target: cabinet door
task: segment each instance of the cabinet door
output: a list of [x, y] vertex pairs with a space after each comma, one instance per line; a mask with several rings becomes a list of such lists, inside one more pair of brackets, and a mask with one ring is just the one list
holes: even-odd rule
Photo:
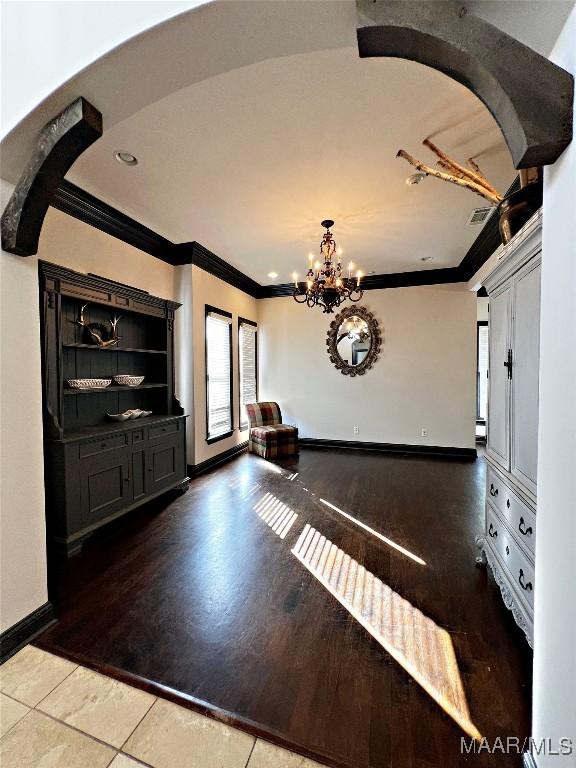
[[510, 324], [512, 287], [508, 285], [490, 295], [489, 328], [489, 380], [488, 403], [487, 444], [487, 454], [503, 468], [509, 470], [509, 387], [508, 370], [504, 364], [507, 359], [510, 342], [509, 328]]
[[511, 411], [511, 472], [532, 493], [536, 494], [538, 431], [539, 355], [540, 283], [541, 265], [537, 262], [530, 264], [518, 274], [514, 281], [512, 340], [513, 357]]
[[134, 449], [131, 455], [132, 469], [132, 498], [135, 502], [146, 496], [146, 452], [143, 446], [141, 449], [135, 450]]
[[185, 475], [185, 453], [183, 447], [183, 434], [174, 434], [155, 442], [150, 442], [147, 449], [148, 476], [146, 494], [154, 494], [167, 487], [171, 486], [184, 479]]
[[93, 455], [80, 460], [81, 488], [81, 509], [83, 528], [92, 525], [106, 518], [126, 506], [130, 501], [130, 491], [129, 454], [127, 446]]

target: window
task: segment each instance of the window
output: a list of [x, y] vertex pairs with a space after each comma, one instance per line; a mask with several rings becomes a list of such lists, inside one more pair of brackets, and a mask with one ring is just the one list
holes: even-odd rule
[[239, 317], [238, 324], [239, 329], [238, 344], [240, 396], [240, 417], [239, 426], [242, 431], [248, 428], [248, 418], [245, 405], [256, 402], [258, 397], [257, 390], [257, 327], [256, 323]]
[[208, 443], [230, 436], [233, 432], [232, 393], [232, 341], [231, 314], [206, 305], [205, 333], [206, 375], [207, 438]]
[[485, 321], [478, 321], [477, 326], [477, 411], [476, 418], [477, 424], [476, 437], [480, 439], [485, 439], [486, 433], [487, 401], [488, 375], [488, 323]]

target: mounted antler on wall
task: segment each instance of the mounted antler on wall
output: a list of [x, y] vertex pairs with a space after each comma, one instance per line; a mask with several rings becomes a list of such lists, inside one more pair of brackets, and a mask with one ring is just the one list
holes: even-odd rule
[[471, 190], [489, 201], [495, 206], [503, 200], [503, 196], [496, 189], [485, 177], [477, 163], [472, 159], [467, 160], [468, 167], [462, 165], [453, 160], [428, 139], [423, 140], [423, 145], [428, 147], [439, 159], [436, 163], [444, 170], [442, 171], [425, 164], [418, 160], [402, 149], [398, 151], [396, 157], [401, 157], [421, 172]]
[[88, 305], [88, 303], [82, 306], [80, 310], [79, 319], [73, 322], [86, 330], [87, 336], [91, 343], [95, 343], [99, 347], [105, 348], [118, 345], [117, 325], [120, 319], [120, 316], [115, 315], [109, 319], [111, 329], [109, 332], [104, 324], [95, 322], [87, 323], [84, 317], [84, 311]]
[[497, 207], [499, 217], [499, 226], [502, 242], [507, 243], [529, 219], [542, 204], [542, 178], [541, 167], [527, 168], [519, 170], [520, 190], [510, 193], [505, 199], [487, 179], [474, 159], [467, 159], [467, 166], [462, 165], [453, 160], [427, 138], [422, 142], [439, 158], [437, 163], [443, 170], [426, 165], [402, 149], [398, 151], [396, 156], [404, 159], [417, 169], [420, 173], [436, 177], [472, 191], [484, 198]]

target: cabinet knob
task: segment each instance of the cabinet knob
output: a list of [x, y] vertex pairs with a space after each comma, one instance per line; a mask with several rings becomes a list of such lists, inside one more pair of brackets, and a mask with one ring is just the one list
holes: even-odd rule
[[101, 445], [101, 448], [105, 448], [107, 447], [107, 443], [103, 442]]
[[506, 504], [506, 505], [509, 510], [510, 506], [510, 499], [507, 499]]
[[490, 537], [495, 538], [498, 536], [498, 531], [494, 529], [493, 525], [494, 524], [490, 523], [489, 530], [488, 532]]
[[496, 497], [498, 496], [498, 488], [494, 488], [494, 484], [492, 483], [491, 483], [489, 492], [491, 496]]

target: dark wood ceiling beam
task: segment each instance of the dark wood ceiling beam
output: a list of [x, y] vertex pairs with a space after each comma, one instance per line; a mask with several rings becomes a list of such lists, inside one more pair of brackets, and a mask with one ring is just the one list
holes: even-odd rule
[[461, 2], [430, 0], [357, 0], [357, 37], [360, 57], [396, 57], [415, 61], [438, 70], [461, 83], [482, 100], [499, 124], [517, 169], [554, 163], [572, 139], [574, 80], [570, 74], [491, 24], [467, 12]]
[[47, 210], [66, 173], [80, 155], [102, 135], [102, 114], [83, 98], [78, 98], [59, 114], [47, 123], [40, 133], [34, 151], [11, 196], [1, 218], [1, 237], [3, 250], [21, 256], [29, 256], [37, 253], [40, 233]]

